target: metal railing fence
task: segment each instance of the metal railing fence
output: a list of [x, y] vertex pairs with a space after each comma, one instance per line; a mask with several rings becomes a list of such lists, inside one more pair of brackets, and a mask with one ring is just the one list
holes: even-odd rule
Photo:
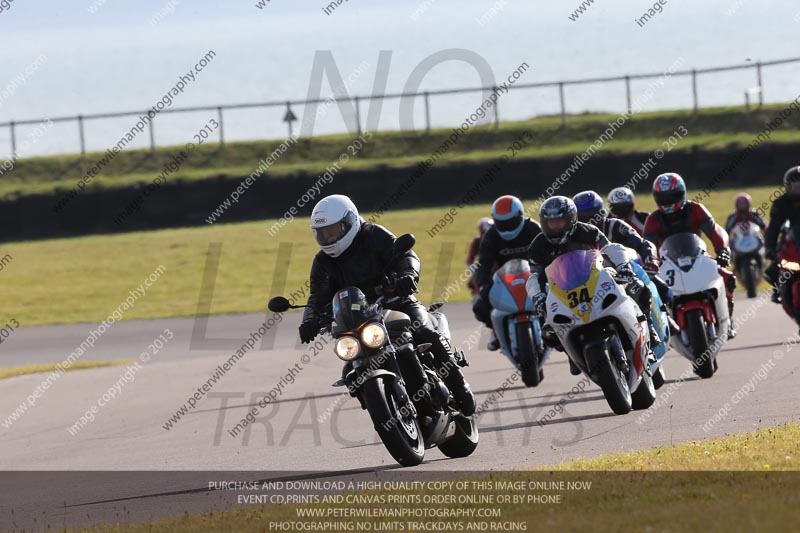
[[[698, 76], [715, 73], [751, 69], [755, 71], [755, 87], [748, 88], [745, 92], [746, 106], [750, 106], [750, 94], [757, 95], [759, 107], [764, 104], [763, 70], [768, 67], [800, 62], [800, 57], [699, 69], [676, 70], [670, 73], [670, 77], [690, 77], [692, 89], [692, 108], [696, 114], [700, 109], [697, 84]], [[565, 88], [572, 85], [624, 82], [627, 110], [631, 112], [631, 81], [665, 77], [665, 72], [528, 83], [518, 83], [510, 86], [510, 90], [538, 89], [552, 87], [558, 89], [561, 123], [567, 124]], [[471, 87], [466, 88], [393, 93], [336, 97], [336, 101], [348, 101], [354, 104], [358, 133], [362, 132], [360, 102], [376, 99], [424, 98], [425, 131], [429, 132], [431, 128], [431, 97], [489, 91], [495, 87]], [[225, 145], [224, 111], [231, 110], [284, 107], [286, 111], [285, 117], [295, 118], [292, 107], [329, 102], [329, 97], [310, 100], [273, 101], [163, 109], [160, 114], [216, 111], [219, 124], [219, 145]], [[85, 157], [86, 151], [85, 123], [93, 120], [128, 117], [138, 117], [148, 111], [129, 111], [123, 112], [92, 114], [39, 119], [29, 119], [0, 123], [0, 127], [7, 127], [10, 131], [11, 153], [14, 158], [17, 150], [16, 127], [37, 124], [49, 120], [55, 123], [76, 121], [81, 155]], [[157, 145], [154, 127], [155, 118], [148, 123], [150, 151], [155, 151]], [[492, 119], [495, 128], [500, 124], [499, 105], [494, 105]], [[293, 122], [288, 121], [290, 136]]]

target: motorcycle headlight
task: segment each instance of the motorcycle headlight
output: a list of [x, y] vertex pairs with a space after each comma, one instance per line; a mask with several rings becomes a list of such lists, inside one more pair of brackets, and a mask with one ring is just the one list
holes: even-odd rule
[[338, 339], [335, 346], [335, 353], [341, 360], [350, 361], [356, 358], [360, 351], [360, 345], [357, 339], [351, 336], [346, 336]]
[[387, 336], [385, 329], [379, 324], [373, 323], [367, 325], [362, 329], [361, 336], [362, 341], [368, 348], [377, 348], [381, 346], [385, 343]]

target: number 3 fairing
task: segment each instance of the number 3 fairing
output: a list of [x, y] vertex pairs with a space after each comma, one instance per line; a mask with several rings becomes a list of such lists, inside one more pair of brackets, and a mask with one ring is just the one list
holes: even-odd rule
[[716, 357], [725, 341], [730, 322], [724, 282], [718, 271], [717, 263], [708, 255], [705, 242], [693, 233], [677, 233], [667, 238], [662, 244], [660, 251], [662, 262], [659, 273], [674, 293], [673, 314], [682, 331], [680, 336], [671, 337], [671, 345], [683, 356], [693, 362], [694, 372], [703, 378], [710, 378], [717, 369]]
[[603, 255], [595, 250], [571, 251], [560, 256], [545, 269], [550, 290], [547, 299], [547, 326], [555, 331], [569, 358], [591, 379], [601, 387], [612, 410], [618, 414], [625, 414], [633, 408], [640, 409], [649, 407], [656, 397], [648, 362], [649, 346], [647, 322], [637, 305], [614, 279], [614, 270], [603, 268]]

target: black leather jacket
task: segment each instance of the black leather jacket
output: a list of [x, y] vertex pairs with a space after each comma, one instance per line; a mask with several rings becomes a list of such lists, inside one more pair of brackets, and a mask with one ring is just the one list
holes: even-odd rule
[[[304, 321], [315, 319], [324, 313], [324, 309], [331, 301], [336, 291], [345, 287], [354, 286], [360, 289], [371, 303], [380, 295], [377, 289], [381, 286], [386, 268], [392, 259], [395, 236], [382, 226], [365, 222], [347, 250], [335, 259], [320, 251], [315, 255], [310, 274], [310, 293], [303, 318]], [[395, 261], [392, 271], [398, 276], [411, 275], [418, 281], [420, 266], [419, 258], [413, 251], [409, 251]]]
[[774, 200], [771, 208], [769, 225], [766, 230], [764, 239], [766, 249], [775, 251], [778, 243], [778, 238], [782, 227], [785, 222], [789, 221], [792, 229], [800, 228], [800, 199], [796, 199], [783, 195]]
[[494, 226], [488, 229], [481, 240], [478, 261], [479, 266], [474, 276], [479, 286], [485, 293], [491, 285], [493, 272], [509, 260], [518, 258], [527, 259], [529, 247], [534, 238], [541, 233], [541, 226], [534, 220], [527, 218], [520, 233], [516, 238], [509, 241], [502, 239]]
[[550, 243], [543, 234], [539, 236], [530, 244], [529, 257], [532, 264], [531, 268], [533, 273], [539, 276], [540, 282], [544, 282], [544, 269], [558, 257], [569, 252], [581, 250], [601, 250], [610, 243], [608, 238], [595, 226], [578, 221], [575, 230], [565, 243], [558, 245]]

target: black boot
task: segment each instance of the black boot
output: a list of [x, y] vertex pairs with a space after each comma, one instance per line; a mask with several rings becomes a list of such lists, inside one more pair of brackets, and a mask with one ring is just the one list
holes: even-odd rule
[[444, 378], [445, 383], [452, 394], [454, 399], [460, 410], [465, 416], [471, 416], [476, 411], [476, 401], [473, 393], [469, 385], [464, 378], [460, 368], [453, 367]]
[[780, 288], [776, 286], [772, 288], [771, 299], [772, 302], [777, 304], [781, 304], [782, 302], [781, 292]]
[[489, 351], [495, 351], [499, 350], [500, 346], [499, 340], [498, 339], [494, 331], [492, 329], [491, 333], [491, 337], [488, 343], [487, 348]]
[[569, 368], [570, 372], [571, 375], [576, 376], [581, 374], [581, 371], [579, 367], [568, 357]]
[[470, 416], [475, 413], [476, 405], [476, 401], [468, 383], [465, 380], [455, 356], [454, 351], [447, 339], [440, 335], [438, 335], [439, 342], [432, 345], [432, 350], [437, 368], [437, 373], [447, 386], [460, 410], [466, 416]]

